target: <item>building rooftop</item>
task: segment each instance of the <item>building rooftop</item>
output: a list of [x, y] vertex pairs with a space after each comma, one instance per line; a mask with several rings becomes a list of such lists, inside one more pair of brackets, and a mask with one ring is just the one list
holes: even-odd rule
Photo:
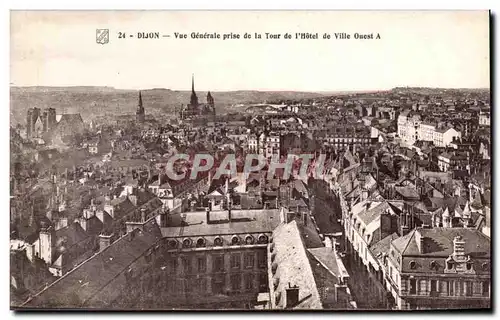
[[228, 220], [228, 211], [210, 211], [210, 224], [207, 223], [206, 212], [202, 211], [188, 212], [180, 214], [174, 214], [170, 215], [170, 226], [161, 228], [162, 235], [165, 237], [175, 237], [213, 235], [249, 233], [270, 232], [280, 223], [279, 209], [265, 209], [263, 210], [232, 210], [231, 216], [231, 221]]
[[98, 308], [106, 306], [122, 294], [127, 287], [125, 277], [118, 277], [123, 273], [154, 244], [161, 238], [161, 234], [154, 218], [144, 226], [144, 231], [137, 229], [119, 239], [81, 264], [64, 276], [60, 278], [23, 304], [21, 308], [82, 308]]

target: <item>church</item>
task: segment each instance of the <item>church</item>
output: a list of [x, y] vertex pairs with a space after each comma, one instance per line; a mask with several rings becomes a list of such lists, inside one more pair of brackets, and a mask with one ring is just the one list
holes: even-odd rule
[[194, 74], [192, 80], [192, 90], [190, 99], [190, 103], [185, 106], [181, 106], [181, 109], [179, 115], [180, 120], [187, 121], [198, 121], [202, 120], [209, 121], [215, 121], [215, 117], [216, 115], [214, 99], [209, 91], [206, 100], [206, 104], [200, 104], [194, 88]]

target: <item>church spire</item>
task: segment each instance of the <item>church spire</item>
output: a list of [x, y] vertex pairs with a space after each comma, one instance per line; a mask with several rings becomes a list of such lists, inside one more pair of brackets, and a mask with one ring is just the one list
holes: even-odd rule
[[195, 92], [194, 87], [194, 74], [192, 74], [192, 90], [190, 102], [191, 107], [198, 107], [198, 99]]
[[141, 91], [139, 91], [139, 97], [138, 106], [141, 110], [143, 108], [142, 97]]
[[145, 118], [145, 111], [143, 105], [142, 99], [142, 95], [141, 91], [139, 91], [138, 108], [137, 106], [136, 117], [136, 121], [140, 122], [144, 122]]

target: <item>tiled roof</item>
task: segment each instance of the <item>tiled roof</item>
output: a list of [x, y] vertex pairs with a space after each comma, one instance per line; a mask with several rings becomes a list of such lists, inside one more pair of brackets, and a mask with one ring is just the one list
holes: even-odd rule
[[24, 304], [22, 308], [97, 308], [106, 306], [127, 290], [127, 285], [124, 277], [119, 276], [138, 258], [144, 254], [162, 236], [154, 219], [145, 225], [143, 232], [137, 229], [119, 239], [105, 249], [84, 262], [73, 270], [53, 283]]
[[[419, 228], [414, 230], [404, 237], [397, 239], [392, 242], [395, 247], [401, 252], [403, 256], [432, 256], [447, 257], [453, 253], [453, 239], [457, 236], [461, 236], [465, 241], [465, 254], [477, 257], [486, 258], [490, 258], [491, 251], [490, 246], [490, 240], [483, 234], [479, 231], [474, 229], [458, 228]], [[415, 232], [419, 232], [424, 239], [424, 253], [420, 253], [416, 241]]]
[[279, 278], [279, 283], [275, 290], [271, 290], [272, 298], [274, 303], [279, 295], [280, 298], [276, 304], [276, 308], [285, 308], [286, 300], [286, 287], [291, 286], [299, 286], [299, 295], [298, 304], [291, 307], [295, 309], [324, 309], [310, 262], [308, 253], [304, 245], [296, 222], [293, 221], [287, 224], [280, 224], [273, 232], [273, 244], [276, 255], [272, 264], [276, 266], [276, 271], [273, 277], [273, 282], [275, 278]]

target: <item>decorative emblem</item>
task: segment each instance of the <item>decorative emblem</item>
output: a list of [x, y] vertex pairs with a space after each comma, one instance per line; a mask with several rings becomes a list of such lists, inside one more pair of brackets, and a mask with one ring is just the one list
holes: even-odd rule
[[96, 29], [96, 42], [99, 44], [107, 44], [109, 41], [109, 29]]

